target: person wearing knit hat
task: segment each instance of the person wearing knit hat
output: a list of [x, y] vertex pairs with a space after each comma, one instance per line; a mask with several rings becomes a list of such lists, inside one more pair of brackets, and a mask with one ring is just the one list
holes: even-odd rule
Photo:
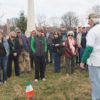
[[73, 31], [69, 31], [67, 34], [67, 36], [71, 35], [74, 36], [74, 32]]
[[77, 45], [74, 37], [74, 32], [73, 31], [69, 31], [67, 34], [67, 37], [65, 41], [65, 55], [67, 64], [66, 67], [66, 71], [68, 74], [72, 74], [74, 71], [74, 67], [75, 63], [73, 62], [75, 62], [76, 50]]
[[86, 48], [84, 52], [83, 56], [81, 60], [80, 68], [83, 69], [84, 69], [84, 65], [87, 61], [89, 72], [89, 76], [91, 81], [92, 87], [92, 100], [100, 100], [100, 24], [98, 24], [100, 20], [100, 15], [96, 14], [90, 14], [89, 17], [88, 21], [90, 26], [91, 26], [91, 28], [88, 33], [86, 38], [87, 42], [86, 44]]

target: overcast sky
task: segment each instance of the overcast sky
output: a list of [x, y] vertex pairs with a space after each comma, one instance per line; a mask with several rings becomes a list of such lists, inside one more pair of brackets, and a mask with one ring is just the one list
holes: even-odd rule
[[[47, 16], [47, 17], [56, 16], [62, 16], [65, 12], [72, 11], [76, 12], [79, 15], [84, 15], [92, 6], [100, 4], [100, 0], [34, 0], [35, 2], [35, 15], [37, 16], [39, 14], [43, 14]], [[0, 0], [0, 13], [4, 14], [3, 21], [7, 18], [18, 17], [20, 13], [21, 10], [25, 11], [26, 16], [27, 14], [27, 0]]]

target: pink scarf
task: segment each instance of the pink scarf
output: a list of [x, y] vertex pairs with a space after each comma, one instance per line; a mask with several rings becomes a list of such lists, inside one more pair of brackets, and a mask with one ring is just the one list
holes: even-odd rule
[[76, 42], [74, 38], [72, 37], [68, 37], [69, 45], [70, 48], [74, 56], [76, 54], [75, 50], [75, 46]]

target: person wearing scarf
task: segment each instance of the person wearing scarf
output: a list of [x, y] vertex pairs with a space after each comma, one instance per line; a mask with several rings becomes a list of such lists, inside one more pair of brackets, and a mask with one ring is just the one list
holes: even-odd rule
[[69, 31], [67, 34], [67, 37], [64, 44], [65, 48], [65, 52], [66, 62], [67, 63], [66, 68], [66, 72], [69, 74], [73, 73], [74, 71], [75, 62], [75, 58], [77, 50], [76, 47], [77, 49], [77, 44], [74, 38], [74, 32], [73, 31]]

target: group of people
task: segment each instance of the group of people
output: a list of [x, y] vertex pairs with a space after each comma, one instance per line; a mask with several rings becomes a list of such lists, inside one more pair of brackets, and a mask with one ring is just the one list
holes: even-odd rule
[[[54, 66], [54, 70], [57, 74], [58, 73], [61, 71], [61, 59], [64, 58], [67, 64], [66, 67], [66, 71], [69, 75], [70, 74], [74, 72], [74, 69], [75, 63], [80, 63], [80, 60], [83, 54], [84, 50], [86, 46], [86, 40], [87, 28], [83, 26], [80, 26], [78, 30], [75, 27], [72, 31], [64, 32], [66, 31], [45, 32], [42, 30], [37, 30], [39, 31], [34, 30], [30, 33], [30, 37], [26, 37], [25, 35], [21, 33], [20, 29], [18, 29], [15, 31], [11, 31], [9, 34], [8, 38], [5, 37], [2, 30], [0, 30], [0, 82], [2, 82], [6, 83], [8, 77], [9, 79], [12, 75], [12, 68], [14, 65], [15, 74], [17, 76], [21, 75], [19, 74], [27, 72], [30, 73], [34, 67], [35, 75], [35, 81], [37, 81], [40, 79], [45, 81], [46, 80], [45, 75], [46, 64], [52, 63]], [[2, 74], [3, 71], [3, 76]], [[14, 61], [14, 64], [13, 63]]]
[[[3, 32], [4, 31], [0, 30], [0, 82], [4, 82], [4, 84], [7, 80], [8, 77], [9, 79], [12, 75], [12, 66], [14, 66], [15, 74], [17, 76], [19, 76], [21, 72], [22, 73], [26, 72], [30, 73], [34, 67], [35, 71], [35, 81], [38, 81], [39, 79], [46, 80], [45, 77], [45, 72], [46, 66], [49, 62], [50, 63], [54, 64], [54, 71], [58, 73], [59, 72], [61, 71], [61, 58], [67, 58], [66, 72], [70, 73], [69, 74], [73, 73], [74, 69], [74, 61], [79, 62], [78, 59], [79, 58], [82, 56], [84, 49], [87, 46], [84, 46], [86, 41], [85, 39], [87, 32], [87, 31], [86, 27], [79, 27], [78, 31], [75, 27], [72, 31], [64, 32], [66, 31], [45, 32], [42, 30], [37, 31], [33, 30], [30, 34], [30, 37], [26, 37], [25, 35], [21, 33], [20, 29], [18, 29], [15, 31], [11, 31], [8, 36], [8, 38], [5, 37]], [[80, 56], [78, 58], [77, 55], [79, 53]], [[79, 52], [78, 52], [78, 48], [80, 48]], [[3, 71], [3, 76], [2, 74]], [[14, 61], [14, 65], [13, 63]]]
[[[15, 71], [15, 75], [17, 76], [21, 75], [19, 74], [25, 71], [29, 72], [31, 71], [29, 56], [29, 46], [27, 38], [19, 31], [15, 33], [16, 32], [12, 31], [9, 34], [9, 38], [7, 39], [4, 35], [3, 31], [1, 29], [0, 32], [0, 83], [4, 82], [5, 84], [7, 80], [7, 78], [10, 78], [12, 74], [12, 70], [13, 62], [14, 62]], [[3, 76], [2, 74], [3, 72]]]
[[37, 30], [39, 31], [34, 30], [30, 33], [30, 37], [28, 39], [24, 34], [23, 35], [19, 29], [15, 31], [11, 31], [8, 38], [5, 37], [2, 30], [0, 30], [0, 83], [4, 82], [5, 84], [7, 80], [7, 78], [11, 78], [12, 73], [12, 69], [13, 63], [11, 62], [14, 62], [15, 71], [15, 75], [18, 76], [22, 73], [26, 72], [30, 73], [34, 67], [35, 75], [35, 82], [36, 82], [40, 79], [44, 81], [46, 80], [45, 75], [46, 65], [50, 63], [54, 66], [54, 72], [59, 73], [61, 70], [61, 59], [64, 58], [63, 60], [65, 60], [66, 64], [65, 63], [66, 69], [66, 73], [71, 74], [74, 72], [75, 67], [76, 63], [80, 65], [80, 68], [84, 69], [87, 64], [88, 64], [90, 78], [92, 82], [92, 91], [93, 89], [92, 95], [92, 99], [95, 100], [100, 100], [100, 88], [99, 84], [100, 82], [100, 74], [99, 76], [100, 70], [100, 33], [99, 28], [100, 30], [100, 23], [98, 26], [97, 23], [99, 21], [97, 16], [93, 15], [90, 15], [92, 16], [89, 16], [89, 24], [92, 28], [89, 28], [85, 26], [78, 26], [78, 28], [74, 27], [72, 30], [65, 32], [67, 31], [59, 31], [51, 32], [49, 31], [45, 32], [42, 30]]
[[47, 45], [50, 57], [48, 61], [48, 56], [46, 57], [46, 61], [47, 63], [51, 62], [50, 63], [54, 62], [54, 71], [56, 72], [60, 72], [61, 70], [61, 59], [65, 60], [66, 64], [65, 63], [66, 68], [66, 72], [69, 74], [73, 73], [76, 65], [78, 64], [79, 65], [81, 61], [82, 56], [86, 47], [86, 36], [89, 29], [88, 27], [84, 26], [79, 26], [78, 28], [74, 28], [71, 30], [67, 32], [65, 31], [56, 32], [47, 34], [46, 38], [47, 40]]
[[[38, 30], [37, 35], [35, 31], [33, 31], [32, 30], [31, 35], [28, 39], [24, 34], [23, 35], [19, 29], [17, 30], [15, 31], [17, 32], [12, 31], [9, 33], [9, 37], [7, 39], [4, 35], [2, 30], [0, 30], [0, 83], [4, 82], [5, 83], [7, 82], [7, 78], [10, 78], [12, 75], [12, 68], [14, 65], [15, 75], [18, 76], [21, 74], [19, 73], [26, 73], [24, 72], [30, 73], [32, 71], [33, 67], [33, 61], [36, 67], [35, 68], [35, 79], [39, 79], [41, 76], [41, 79], [45, 80], [45, 57], [47, 49], [46, 40], [44, 36], [44, 33], [43, 33], [39, 31]], [[34, 38], [35, 33], [36, 35]], [[2, 74], [3, 72], [3, 76]]]

